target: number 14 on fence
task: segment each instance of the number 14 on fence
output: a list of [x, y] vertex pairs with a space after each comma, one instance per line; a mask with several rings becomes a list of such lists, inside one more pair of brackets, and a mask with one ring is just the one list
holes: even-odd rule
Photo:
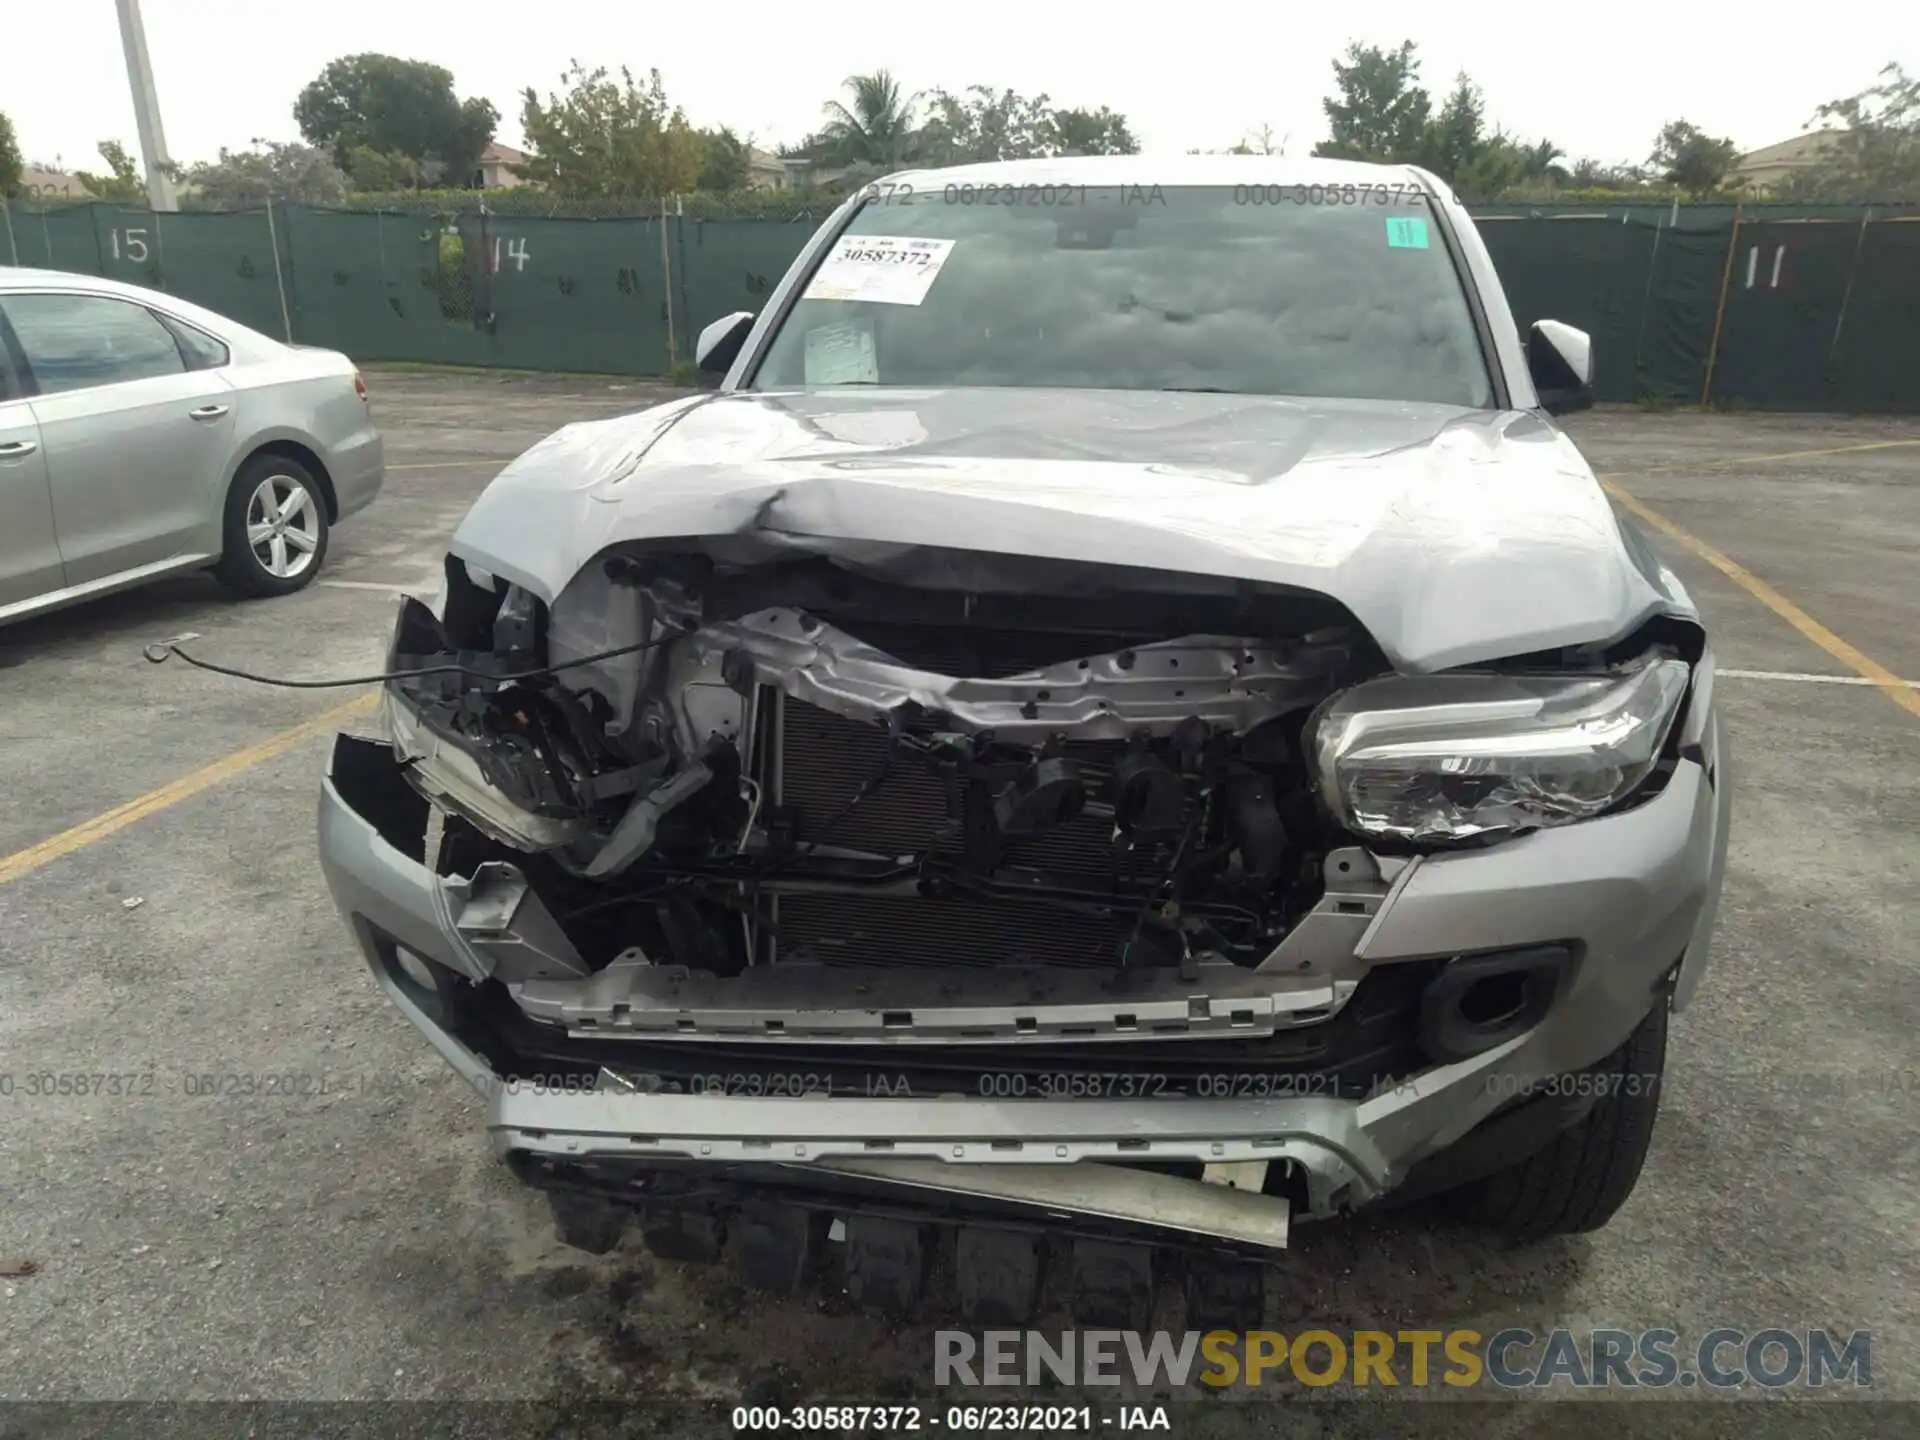
[[504, 259], [512, 263], [512, 268], [517, 272], [523, 271], [530, 256], [526, 240], [522, 237], [508, 238], [496, 235], [493, 239], [490, 260], [490, 273], [500, 273], [503, 262], [503, 239], [505, 243]]

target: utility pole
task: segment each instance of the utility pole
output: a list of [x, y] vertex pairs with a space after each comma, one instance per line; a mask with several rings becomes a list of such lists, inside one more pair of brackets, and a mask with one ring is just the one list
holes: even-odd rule
[[116, 0], [150, 204], [154, 211], [175, 211], [177, 204], [153, 74], [137, 0]]

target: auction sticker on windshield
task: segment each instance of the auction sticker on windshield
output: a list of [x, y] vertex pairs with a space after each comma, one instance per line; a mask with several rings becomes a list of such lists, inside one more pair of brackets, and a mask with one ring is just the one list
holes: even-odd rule
[[953, 240], [871, 235], [841, 237], [810, 281], [803, 298], [859, 301], [917, 306], [921, 304], [955, 244]]

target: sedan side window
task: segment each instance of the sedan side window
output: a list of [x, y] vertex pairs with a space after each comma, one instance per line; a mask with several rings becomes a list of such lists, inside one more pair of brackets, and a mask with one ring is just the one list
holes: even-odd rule
[[197, 371], [219, 368], [228, 364], [231, 358], [229, 349], [224, 343], [203, 331], [173, 317], [154, 312], [176, 339], [189, 369]]
[[15, 374], [14, 367], [4, 333], [0, 330], [0, 403], [22, 398], [24, 394], [24, 387]]
[[45, 395], [185, 372], [186, 366], [173, 335], [151, 312], [136, 304], [106, 296], [48, 293], [13, 294], [0, 301], [40, 394]]

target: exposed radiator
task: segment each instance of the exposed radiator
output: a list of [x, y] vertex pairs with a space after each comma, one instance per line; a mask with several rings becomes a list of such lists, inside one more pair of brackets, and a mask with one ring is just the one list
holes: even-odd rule
[[[886, 732], [877, 725], [848, 719], [802, 701], [787, 699], [784, 707], [782, 804], [800, 810], [800, 839], [813, 838], [885, 764], [889, 744]], [[955, 832], [947, 817], [947, 801], [938, 776], [909, 756], [897, 756], [887, 780], [832, 830], [830, 844], [897, 854], [922, 851]], [[1006, 863], [1103, 880], [1116, 874], [1117, 852], [1109, 820], [1086, 815], [1034, 839], [1010, 843]], [[1124, 747], [1117, 743], [1071, 743], [1064, 753], [1081, 763], [1105, 768], [1120, 756]]]
[[[994, 899], [786, 894], [779, 901], [780, 928], [788, 953], [801, 948], [824, 963], [985, 966], [1009, 963], [1114, 966], [1129, 924], [1056, 907]], [[885, 730], [787, 697], [781, 727], [781, 804], [799, 811], [798, 839], [814, 839], [886, 761], [889, 743]], [[924, 852], [931, 848], [958, 849], [957, 827], [948, 819], [946, 796], [938, 776], [910, 755], [897, 755], [885, 782], [832, 829], [828, 844], [894, 855]], [[1151, 874], [1151, 860], [1116, 849], [1109, 819], [1085, 816], [1034, 839], [1009, 844], [1005, 864], [1043, 870], [1101, 890], [1112, 884], [1123, 862], [1129, 873]], [[1121, 754], [1120, 744], [1071, 744], [1065, 753], [1085, 764], [1104, 768]]]

